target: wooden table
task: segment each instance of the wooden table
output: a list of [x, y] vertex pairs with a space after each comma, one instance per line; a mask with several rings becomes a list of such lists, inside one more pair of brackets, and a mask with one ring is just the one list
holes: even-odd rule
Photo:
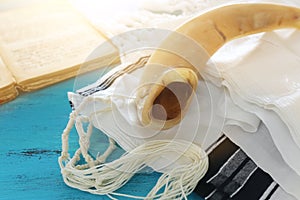
[[[73, 91], [74, 79], [73, 79], [33, 92], [20, 95], [16, 100], [0, 106], [0, 157], [1, 161], [0, 180], [0, 199], [10, 200], [25, 199], [62, 199], [75, 200], [108, 199], [108, 197], [94, 195], [67, 187], [63, 182], [57, 160], [60, 154], [61, 148], [61, 134], [66, 125], [71, 108], [70, 109], [66, 94], [69, 91]], [[126, 186], [118, 191], [121, 192], [145, 196], [160, 175], [157, 173], [141, 174], [134, 177]], [[201, 199], [198, 195], [192, 194], [188, 199]], [[71, 143], [78, 144], [76, 137], [71, 137]]]

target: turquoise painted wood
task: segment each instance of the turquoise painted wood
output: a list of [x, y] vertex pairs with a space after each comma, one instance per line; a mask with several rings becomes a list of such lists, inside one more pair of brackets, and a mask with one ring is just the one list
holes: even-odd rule
[[[0, 157], [1, 161], [0, 180], [0, 199], [10, 200], [23, 199], [42, 199], [77, 200], [109, 199], [105, 196], [94, 195], [71, 188], [65, 185], [61, 177], [57, 160], [61, 150], [61, 133], [65, 126], [68, 120], [68, 116], [71, 110], [66, 95], [67, 91], [73, 91], [74, 79], [69, 80], [31, 93], [21, 94], [16, 100], [0, 106]], [[159, 176], [158, 173], [137, 174], [127, 185], [118, 192], [125, 192], [130, 194], [145, 195], [155, 183]], [[77, 142], [76, 134], [73, 129], [73, 137], [71, 137], [71, 143], [75, 149]], [[201, 199], [198, 195], [192, 194], [188, 199]]]

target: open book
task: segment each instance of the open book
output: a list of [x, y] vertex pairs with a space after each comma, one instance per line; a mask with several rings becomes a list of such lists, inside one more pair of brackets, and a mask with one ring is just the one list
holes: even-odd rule
[[[63, 0], [29, 1], [13, 0], [15, 1], [2, 1], [0, 9], [0, 104], [16, 98], [20, 91], [31, 91], [66, 79], [77, 75], [78, 71], [84, 72], [92, 70], [119, 62], [119, 54], [117, 48], [111, 43], [107, 39], [103, 34], [88, 23], [68, 2]], [[85, 68], [81, 68], [83, 63]]]

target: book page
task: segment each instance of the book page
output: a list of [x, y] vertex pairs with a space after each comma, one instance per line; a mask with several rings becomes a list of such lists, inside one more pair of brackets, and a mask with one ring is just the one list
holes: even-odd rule
[[0, 104], [1, 104], [10, 100], [14, 99], [17, 95], [18, 93], [16, 89], [15, 88], [15, 81], [12, 75], [5, 65], [4, 64], [0, 56]]
[[89, 60], [89, 56], [96, 48], [104, 43], [105, 49], [102, 48], [101, 53], [93, 57], [93, 59], [97, 58], [97, 64], [93, 68], [105, 66], [118, 61], [118, 53], [116, 47], [109, 43], [105, 37], [100, 32], [96, 30], [78, 13], [73, 8], [67, 1], [59, 0], [47, 0], [33, 3], [16, 8], [12, 8], [0, 13], [0, 53], [4, 61], [16, 80], [20, 88], [25, 91], [29, 91], [35, 89], [75, 76], [81, 64]]

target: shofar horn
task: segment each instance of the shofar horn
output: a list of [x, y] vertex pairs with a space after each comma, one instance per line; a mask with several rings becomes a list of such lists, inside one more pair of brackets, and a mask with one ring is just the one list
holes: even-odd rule
[[[197, 86], [199, 76], [199, 71], [204, 67], [210, 56], [214, 54], [219, 48], [227, 42], [236, 38], [256, 33], [270, 31], [282, 28], [300, 28], [300, 8], [274, 4], [246, 3], [229, 5], [211, 10], [196, 17], [181, 26], [163, 41], [159, 49], [152, 54], [146, 65], [146, 68], [140, 82], [141, 87], [138, 91], [137, 100], [138, 115], [141, 122], [144, 126], [150, 125], [164, 129], [168, 129], [179, 123], [188, 107], [193, 95], [192, 94]], [[182, 39], [175, 35], [184, 35], [195, 43], [203, 48], [202, 53], [193, 49], [193, 45], [188, 44]], [[202, 63], [192, 63], [187, 61], [196, 57], [201, 57]]]

